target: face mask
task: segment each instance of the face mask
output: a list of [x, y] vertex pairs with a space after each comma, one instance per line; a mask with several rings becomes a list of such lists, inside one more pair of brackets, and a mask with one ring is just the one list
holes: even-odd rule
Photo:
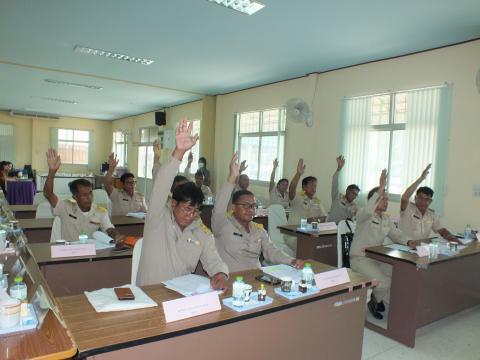
[[202, 168], [206, 165], [203, 163], [198, 163], [198, 167], [201, 168]]

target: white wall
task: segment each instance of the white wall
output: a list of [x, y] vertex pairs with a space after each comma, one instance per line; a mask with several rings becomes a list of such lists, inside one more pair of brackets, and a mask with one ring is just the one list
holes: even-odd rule
[[[331, 176], [336, 166], [335, 158], [338, 153], [339, 142], [340, 106], [342, 97], [416, 88], [448, 82], [453, 84], [452, 110], [448, 143], [441, 146], [448, 146], [447, 183], [444, 224], [453, 231], [461, 231], [466, 223], [471, 223], [474, 228], [480, 228], [480, 197], [472, 197], [472, 184], [480, 184], [480, 148], [478, 137], [480, 130], [480, 95], [475, 86], [475, 76], [480, 66], [480, 41], [468, 43], [414, 55], [349, 68], [330, 72], [319, 75], [317, 94], [314, 100], [314, 128], [307, 128], [301, 124], [287, 123], [285, 166], [284, 175], [289, 178], [293, 175], [298, 157], [303, 157], [307, 165], [307, 173], [318, 177], [318, 194], [327, 209], [331, 205], [329, 196]], [[226, 178], [230, 159], [233, 149], [234, 113], [283, 106], [289, 98], [300, 97], [310, 102], [313, 94], [315, 77], [311, 76], [234, 93], [217, 97], [215, 148], [215, 167], [217, 188]], [[391, 204], [389, 209], [393, 216], [398, 216], [398, 204]], [[266, 196], [266, 188], [253, 187], [254, 192]]]

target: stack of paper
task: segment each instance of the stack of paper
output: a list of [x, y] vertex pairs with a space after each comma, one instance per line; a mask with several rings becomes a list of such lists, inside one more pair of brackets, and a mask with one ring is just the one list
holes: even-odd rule
[[84, 293], [91, 304], [97, 312], [103, 312], [118, 311], [138, 309], [157, 306], [157, 303], [155, 302], [149, 297], [138, 287], [131, 285], [125, 285], [121, 287], [129, 287], [135, 296], [135, 300], [118, 300], [113, 288], [106, 288], [90, 292], [84, 292]]
[[261, 268], [265, 274], [267, 274], [276, 278], [280, 279], [283, 277], [288, 277], [292, 278], [292, 280], [298, 284], [301, 280], [302, 274], [301, 270], [299, 270], [291, 266], [282, 264], [278, 264], [280, 265], [275, 265], [263, 267]]
[[[107, 234], [100, 231], [93, 232], [92, 239], [87, 239], [86, 243], [93, 244], [95, 244], [95, 249], [97, 250], [101, 250], [115, 247], [115, 244], [112, 238], [108, 235]], [[79, 241], [76, 241], [72, 242], [68, 242], [68, 244], [81, 244], [81, 242]]]
[[405, 245], [397, 244], [389, 244], [391, 245], [386, 245], [386, 247], [396, 250], [412, 253], [417, 253], [416, 250], [414, 250], [409, 247]]
[[185, 296], [189, 296], [201, 294], [209, 292], [214, 291], [210, 286], [210, 280], [207, 278], [199, 275], [193, 274], [189, 274], [162, 282], [167, 288], [177, 292]]
[[128, 218], [129, 217], [132, 217], [140, 219], [145, 219], [146, 213], [144, 212], [131, 212], [127, 213]]

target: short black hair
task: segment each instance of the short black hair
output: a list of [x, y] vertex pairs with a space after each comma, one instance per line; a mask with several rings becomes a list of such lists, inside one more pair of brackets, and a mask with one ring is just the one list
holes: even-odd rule
[[187, 182], [177, 186], [173, 191], [172, 198], [178, 202], [186, 202], [190, 205], [197, 206], [195, 205], [200, 205], [204, 202], [204, 197], [203, 193], [200, 188], [199, 188], [192, 182]]
[[278, 180], [277, 185], [278, 185], [283, 182], [287, 182], [288, 184], [289, 180], [285, 178], [281, 178], [283, 179]]
[[180, 175], [176, 175], [171, 186], [170, 192], [174, 193], [173, 192], [174, 190], [178, 185], [180, 183], [184, 183], [190, 181], [184, 176]]
[[235, 192], [232, 197], [232, 202], [233, 204], [237, 203], [237, 202], [241, 196], [248, 195], [254, 196], [254, 195], [251, 191], [245, 190], [239, 190]]
[[81, 178], [73, 181], [68, 184], [70, 190], [72, 194], [72, 195], [76, 195], [78, 192], [78, 186], [81, 186], [93, 188], [92, 183], [85, 179]]
[[371, 200], [369, 199], [379, 190], [379, 186], [377, 186], [373, 188], [368, 192], [367, 199], [367, 200]]
[[416, 194], [417, 195], [421, 193], [425, 195], [429, 196], [433, 198], [434, 192], [432, 189], [426, 186], [424, 186], [419, 188], [418, 187]]
[[205, 163], [205, 168], [207, 164], [207, 161], [205, 157], [200, 157], [198, 161], [198, 162], [202, 162]]
[[126, 172], [128, 173], [124, 173], [120, 178], [120, 181], [123, 183], [125, 183], [126, 180], [130, 178], [135, 178], [134, 174], [129, 172]]
[[360, 192], [360, 187], [359, 189], [358, 185], [354, 184], [349, 184], [351, 185], [348, 185], [346, 189], [347, 191], [351, 190], [355, 190], [359, 192]]
[[310, 182], [317, 181], [317, 178], [313, 176], [308, 176], [304, 178], [303, 177], [302, 184], [302, 188], [308, 185]]
[[197, 170], [194, 176], [196, 176], [194, 177], [200, 176], [204, 178], [204, 176], [203, 172], [199, 169], [200, 170]]

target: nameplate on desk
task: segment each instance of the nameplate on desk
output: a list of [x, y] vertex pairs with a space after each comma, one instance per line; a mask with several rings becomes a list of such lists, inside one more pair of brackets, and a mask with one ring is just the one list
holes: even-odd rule
[[51, 245], [51, 257], [54, 258], [70, 257], [85, 256], [95, 256], [96, 254], [95, 244], [77, 244], [73, 245]]
[[328, 231], [337, 230], [337, 226], [335, 222], [326, 222], [324, 223], [318, 223], [318, 231]]
[[337, 269], [325, 272], [319, 273], [314, 275], [316, 287], [322, 290], [323, 289], [331, 287], [350, 282], [350, 279], [346, 268]]
[[209, 292], [209, 293], [191, 296], [174, 300], [166, 301], [162, 303], [166, 321], [167, 323], [184, 319], [216, 311], [221, 310], [221, 306], [217, 292]]

